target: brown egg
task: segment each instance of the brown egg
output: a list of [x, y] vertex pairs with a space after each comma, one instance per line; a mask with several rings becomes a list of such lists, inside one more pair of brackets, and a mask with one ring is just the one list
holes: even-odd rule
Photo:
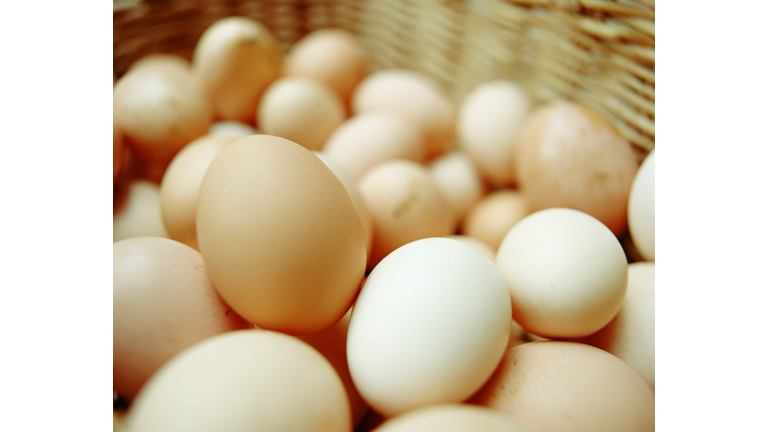
[[326, 28], [313, 31], [293, 45], [285, 58], [284, 67], [284, 74], [303, 76], [319, 80], [335, 90], [346, 104], [349, 100], [353, 91], [359, 83], [368, 73], [368, 56], [362, 45], [353, 34], [346, 30], [339, 28]]
[[559, 100], [538, 107], [523, 121], [517, 143], [516, 161], [519, 187], [533, 211], [554, 207], [566, 207], [582, 211], [595, 217], [607, 226], [618, 238], [627, 230], [627, 208], [630, 190], [638, 167], [631, 145], [606, 119], [589, 109], [571, 102]]
[[495, 254], [504, 237], [513, 226], [530, 213], [525, 199], [521, 193], [512, 189], [498, 189], [482, 197], [468, 210], [463, 221], [461, 230], [463, 234], [482, 240], [492, 248]]
[[372, 167], [384, 161], [395, 159], [406, 159], [421, 163], [425, 160], [426, 151], [422, 133], [416, 124], [401, 116], [385, 111], [373, 111], [357, 114], [346, 120], [335, 129], [322, 146], [322, 152], [342, 166], [358, 181]]
[[114, 86], [113, 109], [122, 128], [128, 145], [145, 161], [157, 163], [168, 163], [183, 146], [206, 133], [213, 120], [213, 112], [209, 102], [191, 71], [186, 69], [165, 67], [140, 67], [125, 74]]
[[264, 133], [282, 137], [293, 141], [311, 150], [320, 150], [326, 140], [331, 134], [346, 119], [346, 114], [342, 100], [330, 87], [314, 79], [296, 76], [281, 78], [270, 85], [265, 91], [259, 103], [256, 122], [258, 126]]
[[424, 135], [427, 157], [431, 159], [448, 151], [451, 146], [454, 135], [456, 116], [454, 107], [436, 84], [427, 76], [415, 71], [404, 69], [389, 69], [377, 71], [365, 77], [352, 95], [352, 110], [355, 114], [376, 110], [386, 110], [403, 116], [417, 123]]
[[216, 156], [205, 175], [198, 195], [197, 236], [200, 249], [215, 285], [223, 297], [240, 315], [261, 328], [295, 334], [310, 334], [326, 329], [338, 321], [350, 307], [359, 289], [365, 271], [366, 253], [366, 237], [360, 217], [345, 187], [335, 174], [311, 151], [292, 141], [269, 135], [253, 135], [231, 142]]
[[113, 242], [133, 237], [144, 236], [150, 236], [168, 238], [168, 234], [163, 223], [160, 208], [160, 189], [156, 183], [140, 179], [127, 181], [119, 184], [114, 196], [113, 221]]
[[508, 349], [499, 367], [480, 392], [471, 399], [471, 403], [489, 407], [506, 413], [532, 432], [613, 432], [617, 431], [646, 432], [655, 430], [655, 397], [651, 390], [634, 370], [618, 358], [600, 349], [581, 343], [561, 341], [545, 341], [524, 343]]
[[653, 390], [655, 390], [655, 266], [653, 262], [638, 262], [629, 264], [628, 269], [628, 284], [626, 296], [621, 308], [614, 318], [607, 325], [597, 332], [579, 341], [602, 349], [616, 356], [624, 361], [640, 375]]
[[282, 53], [275, 37], [268, 28], [258, 21], [243, 16], [234, 16], [220, 19], [206, 29], [196, 44], [192, 61], [192, 66], [212, 104], [218, 119], [242, 121], [251, 125], [255, 119], [259, 98], [268, 85], [280, 76], [282, 64]]
[[176, 241], [154, 237], [136, 237], [113, 243], [113, 387], [123, 398], [133, 399], [144, 384], [155, 371], [173, 356], [203, 339], [226, 331], [249, 328], [249, 324], [232, 311], [219, 296], [208, 275], [202, 258], [198, 252]]
[[379, 164], [368, 171], [359, 182], [360, 190], [373, 218], [374, 232], [373, 246], [367, 267], [372, 268], [387, 255], [399, 247], [412, 241], [428, 237], [440, 237], [449, 235], [454, 233], [453, 216], [448, 203], [445, 199], [425, 166], [409, 160], [394, 159]]
[[437, 404], [412, 410], [387, 420], [377, 428], [375, 432], [418, 432], [429, 431], [452, 432], [527, 432], [529, 431], [513, 419], [497, 411], [484, 407], [466, 404]]
[[132, 63], [127, 72], [135, 71], [144, 68], [166, 68], [176, 70], [181, 73], [187, 73], [191, 68], [191, 64], [189, 60], [177, 54], [159, 53], [153, 53], [144, 56]]
[[305, 431], [330, 432], [352, 432], [350, 407], [343, 383], [330, 363], [313, 347], [297, 338], [277, 332], [252, 329], [232, 332], [212, 337], [193, 346], [176, 356], [154, 375], [136, 399], [126, 419], [129, 432], [204, 432], [216, 431], [239, 432], [257, 431], [264, 432]]
[[208, 134], [195, 140], [183, 148], [173, 159], [167, 169], [160, 185], [160, 206], [163, 223], [170, 238], [183, 243], [193, 248], [198, 249], [196, 225], [197, 199], [201, 183], [209, 165], [223, 147], [235, 140], [235, 136], [227, 135], [216, 136]]
[[341, 379], [347, 392], [352, 413], [353, 422], [353, 426], [359, 424], [369, 408], [360, 395], [355, 387], [350, 374], [347, 359], [346, 346], [347, 334], [351, 313], [349, 310], [340, 321], [331, 327], [315, 334], [298, 337], [309, 344], [319, 351], [331, 363]]

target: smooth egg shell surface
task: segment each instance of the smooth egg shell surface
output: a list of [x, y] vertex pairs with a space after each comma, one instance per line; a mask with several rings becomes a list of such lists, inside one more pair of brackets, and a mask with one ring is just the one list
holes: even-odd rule
[[212, 161], [203, 179], [198, 197], [197, 232], [199, 246], [214, 283], [224, 299], [244, 318], [261, 328], [295, 334], [308, 334], [324, 330], [338, 321], [350, 307], [359, 289], [366, 267], [366, 236], [360, 216], [343, 184], [330, 168], [311, 151], [292, 141], [269, 135], [254, 135], [241, 138], [227, 145]]
[[584, 337], [597, 331], [604, 326], [616, 315], [625, 297], [628, 277], [627, 262], [624, 252], [618, 240], [608, 228], [592, 216], [572, 209], [554, 208], [533, 213], [516, 224], [504, 238], [496, 254], [496, 264], [504, 276], [511, 294], [515, 320], [529, 332], [543, 337], [568, 339]]
[[519, 191], [511, 189], [497, 189], [478, 199], [467, 211], [461, 225], [462, 234], [479, 239], [487, 244], [496, 252], [504, 237], [512, 227], [530, 213], [525, 198]]
[[506, 413], [531, 432], [649, 432], [655, 430], [655, 396], [640, 376], [625, 363], [613, 355], [594, 347], [581, 343], [562, 341], [541, 341], [521, 344], [508, 349], [496, 372], [470, 402]]
[[484, 195], [485, 189], [482, 180], [473, 163], [463, 151], [452, 151], [432, 161], [428, 167], [435, 182], [450, 206], [454, 216], [454, 224], [458, 226], [471, 206]]
[[646, 157], [638, 170], [632, 185], [628, 203], [628, 223], [629, 231], [635, 246], [644, 260], [655, 261], [655, 151], [652, 150]]
[[510, 417], [501, 412], [484, 407], [465, 404], [436, 404], [430, 406], [413, 410], [390, 419], [381, 424], [375, 431], [380, 432], [418, 432], [429, 431], [452, 432], [527, 432], [527, 430]]
[[228, 331], [252, 327], [228, 307], [220, 297], [208, 275], [202, 258], [196, 250], [173, 240], [154, 237], [136, 237], [113, 243], [113, 387], [122, 397], [132, 400], [144, 384], [162, 365], [179, 352], [206, 338]]
[[332, 366], [318, 351], [299, 339], [280, 333], [253, 329], [233, 332], [213, 337], [189, 348], [175, 357], [153, 376], [134, 403], [126, 420], [129, 432], [190, 432], [217, 431], [240, 432], [252, 431], [273, 432], [297, 431], [352, 432], [350, 407], [342, 381]]
[[120, 189], [115, 192], [113, 216], [113, 242], [133, 237], [146, 236], [169, 238], [169, 235], [163, 223], [160, 205], [160, 189], [157, 184], [147, 180], [133, 180], [119, 185]]
[[388, 417], [431, 404], [446, 402], [460, 402], [469, 397], [487, 380], [499, 362], [508, 342], [512, 316], [509, 294], [501, 275], [491, 260], [471, 246], [457, 240], [446, 238], [426, 238], [406, 244], [385, 257], [369, 274], [352, 311], [347, 338], [347, 357], [351, 375], [357, 389], [371, 408]]
[[655, 392], [655, 264], [651, 262], [636, 262], [628, 265], [628, 286], [626, 296], [621, 308], [614, 318], [604, 327], [597, 332], [579, 341], [602, 349], [616, 356], [624, 361], [638, 373]]

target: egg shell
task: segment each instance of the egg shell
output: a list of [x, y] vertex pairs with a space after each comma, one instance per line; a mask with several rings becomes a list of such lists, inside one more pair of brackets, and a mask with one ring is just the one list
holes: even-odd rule
[[187, 73], [191, 70], [191, 62], [187, 59], [177, 54], [161, 53], [152, 53], [143, 56], [131, 64], [127, 71], [130, 72], [145, 68], [157, 68], [174, 70], [182, 74]]
[[163, 223], [160, 207], [160, 190], [158, 185], [148, 180], [132, 180], [119, 185], [119, 189], [114, 192], [113, 225], [113, 242], [139, 236], [150, 236], [168, 238], [169, 235]]
[[568, 101], [556, 100], [538, 107], [532, 111], [522, 124], [516, 147], [516, 159], [519, 188], [526, 198], [532, 211], [555, 207], [573, 208], [594, 216], [607, 226], [619, 238], [627, 229], [627, 208], [630, 189], [638, 167], [635, 155], [629, 142], [602, 116], [588, 108]]
[[375, 432], [415, 432], [430, 431], [453, 432], [529, 432], [511, 418], [495, 410], [479, 406], [464, 404], [437, 404], [431, 406], [415, 409], [390, 419], [379, 426]]
[[558, 339], [568, 339], [584, 337], [597, 331], [604, 326], [616, 315], [625, 297], [628, 277], [627, 260], [619, 241], [607, 227], [595, 218], [577, 210], [562, 208], [553, 208], [533, 213], [516, 224], [505, 236], [496, 254], [496, 264], [504, 276], [511, 295], [515, 320], [529, 332], [544, 337]]
[[655, 392], [655, 262], [636, 262], [628, 265], [628, 286], [626, 296], [621, 308], [614, 318], [605, 326], [595, 333], [578, 341], [602, 349], [620, 358], [636, 371]]
[[448, 151], [451, 147], [455, 132], [456, 115], [455, 108], [432, 79], [421, 73], [406, 69], [385, 69], [371, 73], [360, 82], [352, 96], [352, 112], [356, 114], [374, 110], [385, 110], [401, 115], [419, 125], [424, 135], [427, 158], [431, 159]]
[[465, 153], [460, 151], [452, 151], [441, 156], [431, 162], [428, 167], [435, 182], [450, 206], [454, 216], [454, 225], [458, 226], [471, 206], [485, 194], [485, 189], [481, 178], [473, 163]]
[[289, 140], [269, 135], [255, 135], [241, 138], [229, 144], [214, 158], [205, 175], [198, 195], [197, 228], [198, 243], [213, 281], [224, 299], [244, 318], [261, 328], [293, 334], [310, 334], [326, 329], [341, 319], [355, 298], [365, 272], [366, 258], [366, 237], [360, 217], [342, 182], [313, 152]]
[[427, 238], [408, 243], [385, 257], [369, 274], [352, 311], [347, 338], [347, 357], [351, 375], [357, 389], [371, 408], [388, 417], [431, 404], [447, 402], [459, 402], [471, 396], [490, 376], [500, 360], [507, 345], [512, 317], [509, 294], [501, 275], [491, 260], [471, 246], [450, 238]]
[[320, 332], [298, 338], [309, 344], [316, 349], [331, 363], [341, 379], [346, 390], [349, 401], [353, 419], [352, 423], [354, 427], [359, 424], [364, 416], [369, 410], [369, 408], [355, 387], [350, 374], [346, 354], [346, 345], [347, 335], [351, 313], [351, 308], [340, 321], [329, 328]]
[[324, 83], [336, 91], [346, 104], [357, 85], [369, 73], [368, 56], [364, 48], [352, 32], [339, 28], [323, 28], [311, 32], [292, 46], [285, 59], [284, 66], [284, 75], [292, 75], [303, 76], [315, 79]]
[[496, 372], [470, 402], [506, 413], [531, 432], [611, 432], [615, 431], [646, 432], [655, 431], [655, 396], [640, 376], [625, 363], [607, 352], [585, 344], [565, 341], [544, 341], [524, 343], [508, 349]]
[[124, 132], [126, 142], [144, 161], [167, 164], [180, 149], [191, 141], [206, 134], [214, 118], [212, 107], [195, 76], [188, 69], [163, 67], [141, 67], [127, 73], [114, 85], [113, 102], [113, 109]]
[[470, 207], [461, 223], [461, 232], [465, 235], [479, 239], [491, 247], [495, 254], [504, 237], [514, 225], [527, 216], [530, 212], [524, 196], [518, 190], [504, 188], [495, 190], [481, 197]]
[[228, 144], [236, 139], [234, 136], [228, 135], [217, 136], [208, 134], [195, 140], [183, 148], [172, 160], [163, 177], [160, 187], [160, 206], [163, 223], [170, 238], [183, 243], [195, 249], [199, 249], [197, 240], [196, 227], [197, 200], [201, 183], [208, 167], [218, 153]]
[[129, 432], [196, 432], [219, 430], [233, 432], [255, 431], [274, 432], [309, 430], [321, 432], [352, 432], [351, 413], [343, 383], [333, 367], [318, 351], [299, 339], [282, 333], [251, 329], [232, 332], [212, 337], [187, 349], [175, 357], [153, 376], [136, 400], [126, 419]]
[[495, 251], [490, 248], [485, 242], [476, 238], [465, 235], [450, 235], [445, 237], [461, 241], [477, 249], [493, 261], [495, 260]]
[[234, 120], [249, 124], [254, 122], [260, 97], [265, 89], [280, 76], [282, 67], [282, 52], [275, 37], [268, 28], [258, 21], [242, 16], [233, 16], [220, 19], [205, 30], [195, 46], [192, 61], [192, 69], [199, 78], [219, 120]]
[[324, 143], [333, 132], [346, 118], [346, 113], [343, 102], [338, 95], [329, 87], [321, 82], [308, 78], [296, 76], [287, 76], [279, 79], [270, 85], [265, 91], [258, 105], [256, 122], [263, 133], [279, 136], [293, 141], [311, 150], [320, 150]]
[[493, 80], [479, 85], [466, 95], [459, 108], [456, 130], [457, 130], [458, 146], [468, 154], [486, 181], [497, 187], [510, 187], [516, 184], [517, 177], [515, 159], [515, 151], [518, 132], [532, 105], [529, 97], [517, 83], [507, 80]]
[[113, 243], [113, 386], [120, 395], [128, 399], [133, 399], [148, 379], [166, 362], [179, 352], [206, 338], [228, 331], [250, 328], [249, 324], [230, 309], [219, 296], [208, 275], [202, 258], [196, 250], [173, 240], [155, 237], [135, 237]]
[[225, 136], [230, 136], [234, 138], [239, 138], [259, 133], [257, 130], [248, 124], [242, 122], [231, 120], [222, 120], [213, 123], [209, 129], [208, 135]]
[[450, 207], [425, 166], [409, 160], [394, 159], [380, 163], [367, 172], [359, 182], [359, 188], [373, 219], [374, 231], [373, 245], [368, 265], [372, 269], [381, 259], [399, 247], [416, 240], [428, 237], [439, 237], [454, 234], [454, 222]]
[[322, 146], [322, 152], [345, 168], [356, 180], [360, 180], [365, 173], [373, 167], [385, 161], [395, 159], [405, 159], [420, 163], [424, 162], [426, 151], [421, 131], [415, 123], [401, 116], [385, 111], [372, 111], [354, 115], [346, 120], [335, 129]]
[[628, 202], [628, 222], [629, 232], [635, 246], [643, 259], [649, 261], [655, 261], [655, 152], [653, 149], [642, 162], [633, 181]]

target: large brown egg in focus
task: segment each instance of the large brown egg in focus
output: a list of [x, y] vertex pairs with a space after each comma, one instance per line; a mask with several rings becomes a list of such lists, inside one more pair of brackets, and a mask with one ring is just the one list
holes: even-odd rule
[[605, 118], [587, 108], [571, 102], [559, 100], [538, 107], [524, 120], [519, 133], [516, 158], [519, 188], [526, 198], [532, 212], [553, 207], [565, 207], [582, 211], [600, 220], [618, 237], [627, 230], [627, 209], [629, 194], [638, 166], [631, 146]]
[[227, 303], [242, 316], [260, 328], [294, 334], [310, 334], [326, 329], [338, 321], [350, 307], [363, 279], [366, 262], [366, 237], [360, 217], [349, 195], [340, 180], [313, 152], [292, 141], [269, 135], [254, 135], [239, 139], [227, 145], [212, 161], [203, 179], [198, 197], [197, 222], [197, 238], [200, 249], [215, 285]]

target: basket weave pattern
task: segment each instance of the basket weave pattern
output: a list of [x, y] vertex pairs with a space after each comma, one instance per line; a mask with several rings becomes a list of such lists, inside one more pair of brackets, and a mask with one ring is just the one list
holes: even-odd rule
[[641, 158], [655, 147], [655, 8], [653, 0], [539, 0], [517, 1], [487, 0], [400, 0], [303, 0], [222, 1], [202, 0], [114, 0], [113, 5], [113, 67], [118, 78], [138, 57], [155, 52], [175, 53], [190, 59], [197, 41], [207, 27], [220, 18], [235, 15], [251, 17], [267, 26], [277, 37], [285, 51], [307, 33], [322, 27], [342, 27], [357, 35], [370, 54], [372, 70], [399, 67], [420, 71], [433, 78], [446, 94], [457, 106], [468, 92], [481, 83], [494, 79], [509, 79], [522, 85], [537, 103], [564, 97], [586, 105], [606, 116], [633, 145]]

